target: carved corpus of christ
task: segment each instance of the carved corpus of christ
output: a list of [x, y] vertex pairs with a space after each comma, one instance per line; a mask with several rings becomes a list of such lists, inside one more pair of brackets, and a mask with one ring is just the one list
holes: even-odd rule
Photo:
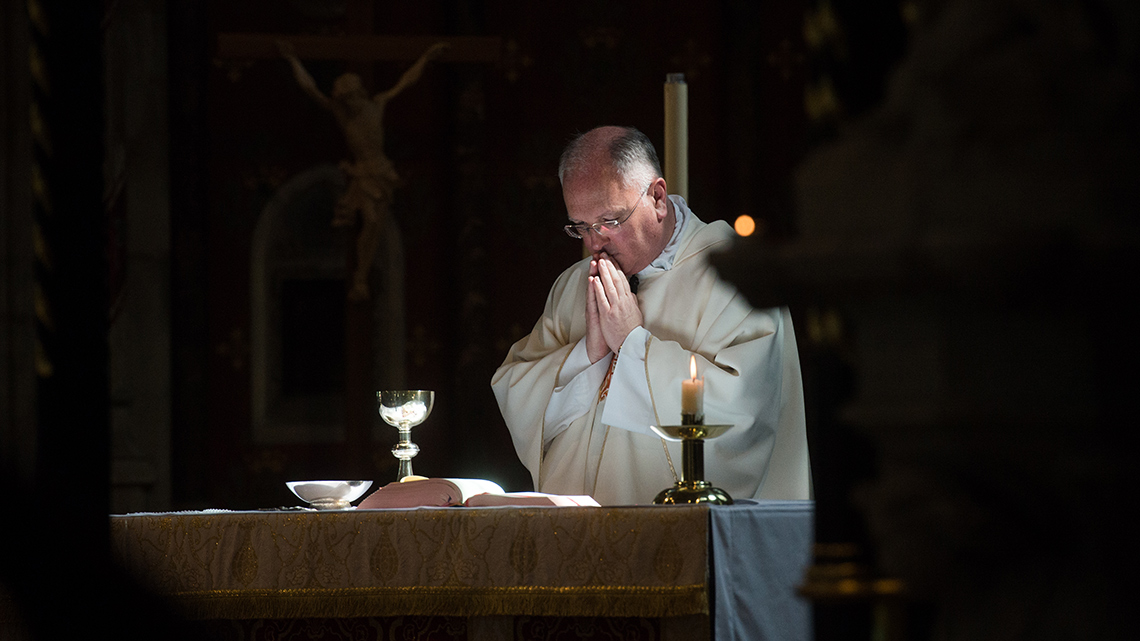
[[399, 177], [391, 161], [384, 153], [383, 115], [388, 101], [419, 80], [427, 63], [441, 54], [450, 45], [442, 42], [430, 46], [411, 67], [407, 69], [394, 86], [369, 98], [358, 74], [346, 72], [335, 80], [330, 96], [325, 96], [286, 42], [278, 41], [278, 47], [283, 57], [291, 64], [294, 76], [303, 91], [334, 115], [344, 134], [353, 159], [340, 162], [348, 180], [346, 191], [336, 202], [332, 224], [339, 227], [353, 227], [359, 218], [360, 228], [356, 247], [357, 258], [348, 297], [352, 301], [362, 301], [369, 298], [368, 275], [384, 230], [392, 224], [390, 208]]

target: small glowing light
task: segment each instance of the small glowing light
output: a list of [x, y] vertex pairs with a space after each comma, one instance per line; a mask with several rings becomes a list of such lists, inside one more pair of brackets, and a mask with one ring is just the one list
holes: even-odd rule
[[739, 236], [746, 237], [754, 233], [756, 228], [756, 224], [752, 217], [747, 215], [741, 215], [735, 220], [734, 229]]

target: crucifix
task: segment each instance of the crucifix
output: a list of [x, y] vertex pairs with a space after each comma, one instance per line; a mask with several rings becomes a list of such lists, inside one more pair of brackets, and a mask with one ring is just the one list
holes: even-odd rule
[[[386, 210], [397, 182], [396, 170], [383, 151], [383, 114], [386, 103], [418, 79], [429, 60], [473, 62], [494, 62], [500, 59], [501, 39], [496, 37], [459, 37], [347, 35], [343, 36], [250, 34], [221, 33], [218, 37], [218, 54], [220, 58], [251, 59], [280, 56], [288, 60], [302, 89], [336, 117], [354, 157], [353, 162], [341, 162], [349, 183], [348, 192], [340, 199], [333, 222], [334, 226], [351, 226], [359, 220], [352, 282], [348, 294], [349, 300], [362, 301], [368, 298], [367, 274], [379, 239], [379, 227], [385, 223]], [[338, 78], [330, 97], [322, 94], [301, 63], [301, 58], [347, 60], [358, 65], [379, 61], [416, 60], [392, 88], [374, 95], [370, 103], [364, 99], [364, 70], [350, 70]], [[349, 25], [372, 24], [371, 5], [363, 2], [350, 3]]]
[[[382, 119], [384, 103], [419, 78], [429, 60], [437, 62], [498, 62], [502, 47], [501, 37], [449, 36], [372, 36], [373, 6], [369, 0], [349, 0], [344, 24], [350, 33], [338, 36], [310, 35], [220, 33], [217, 37], [217, 58], [230, 61], [275, 60], [291, 66], [303, 90], [327, 108], [340, 124], [354, 158], [341, 163], [349, 187], [337, 203], [332, 224], [350, 228], [358, 241], [349, 245], [345, 263], [349, 280], [346, 300], [345, 365], [345, 431], [351, 467], [362, 471], [370, 466], [370, 429], [376, 418], [373, 361], [374, 307], [382, 302], [369, 299], [367, 277], [377, 234], [388, 224], [389, 236], [399, 237], [387, 209], [395, 184], [395, 169], [383, 152]], [[334, 86], [330, 96], [322, 94], [303, 67], [300, 60], [338, 60], [347, 62], [347, 71]], [[371, 85], [373, 62], [413, 62], [396, 85], [370, 99], [364, 88]], [[358, 120], [343, 110], [345, 95], [354, 100], [364, 99], [368, 106]], [[403, 300], [384, 302], [396, 304], [402, 319]]]
[[332, 225], [339, 227], [358, 228], [355, 265], [348, 294], [349, 301], [364, 301], [370, 297], [368, 280], [374, 257], [384, 228], [391, 225], [390, 204], [399, 179], [393, 164], [384, 151], [383, 117], [387, 103], [419, 79], [427, 62], [439, 56], [449, 46], [443, 42], [432, 44], [390, 89], [377, 93], [370, 100], [359, 75], [350, 71], [337, 78], [330, 96], [324, 95], [287, 42], [281, 41], [279, 45], [283, 57], [289, 61], [299, 86], [311, 97], [335, 117], [344, 134], [353, 158], [352, 162], [342, 161], [340, 165], [348, 180], [347, 191], [337, 200]]

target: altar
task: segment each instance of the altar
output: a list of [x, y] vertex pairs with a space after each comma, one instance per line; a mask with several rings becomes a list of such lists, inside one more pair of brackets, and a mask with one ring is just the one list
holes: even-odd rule
[[651, 639], [810, 639], [810, 605], [795, 594], [810, 561], [812, 534], [811, 501], [741, 501], [731, 506], [694, 506], [432, 508], [332, 511], [217, 511], [131, 514], [111, 517], [113, 552], [132, 575], [172, 601], [186, 618], [223, 629], [225, 638], [264, 637], [270, 625], [275, 639], [312, 634], [313, 625], [332, 626], [343, 632], [355, 624], [374, 631], [373, 638], [392, 638], [416, 629], [414, 638], [467, 639], [550, 638], [559, 626], [581, 639], [585, 624], [593, 638]]

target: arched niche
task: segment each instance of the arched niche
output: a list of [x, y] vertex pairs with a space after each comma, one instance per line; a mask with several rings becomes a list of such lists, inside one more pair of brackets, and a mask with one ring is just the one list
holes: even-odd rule
[[372, 320], [370, 337], [346, 336], [346, 261], [353, 238], [348, 230], [331, 226], [334, 204], [345, 188], [345, 175], [334, 165], [319, 165], [298, 174], [281, 186], [264, 208], [255, 229], [251, 251], [251, 415], [253, 442], [264, 444], [297, 443], [337, 443], [346, 441], [344, 361], [349, 348], [370, 350], [372, 389], [403, 388], [405, 346], [403, 249], [394, 219], [383, 226], [381, 243], [370, 270], [370, 300], [357, 304], [367, 306]]

